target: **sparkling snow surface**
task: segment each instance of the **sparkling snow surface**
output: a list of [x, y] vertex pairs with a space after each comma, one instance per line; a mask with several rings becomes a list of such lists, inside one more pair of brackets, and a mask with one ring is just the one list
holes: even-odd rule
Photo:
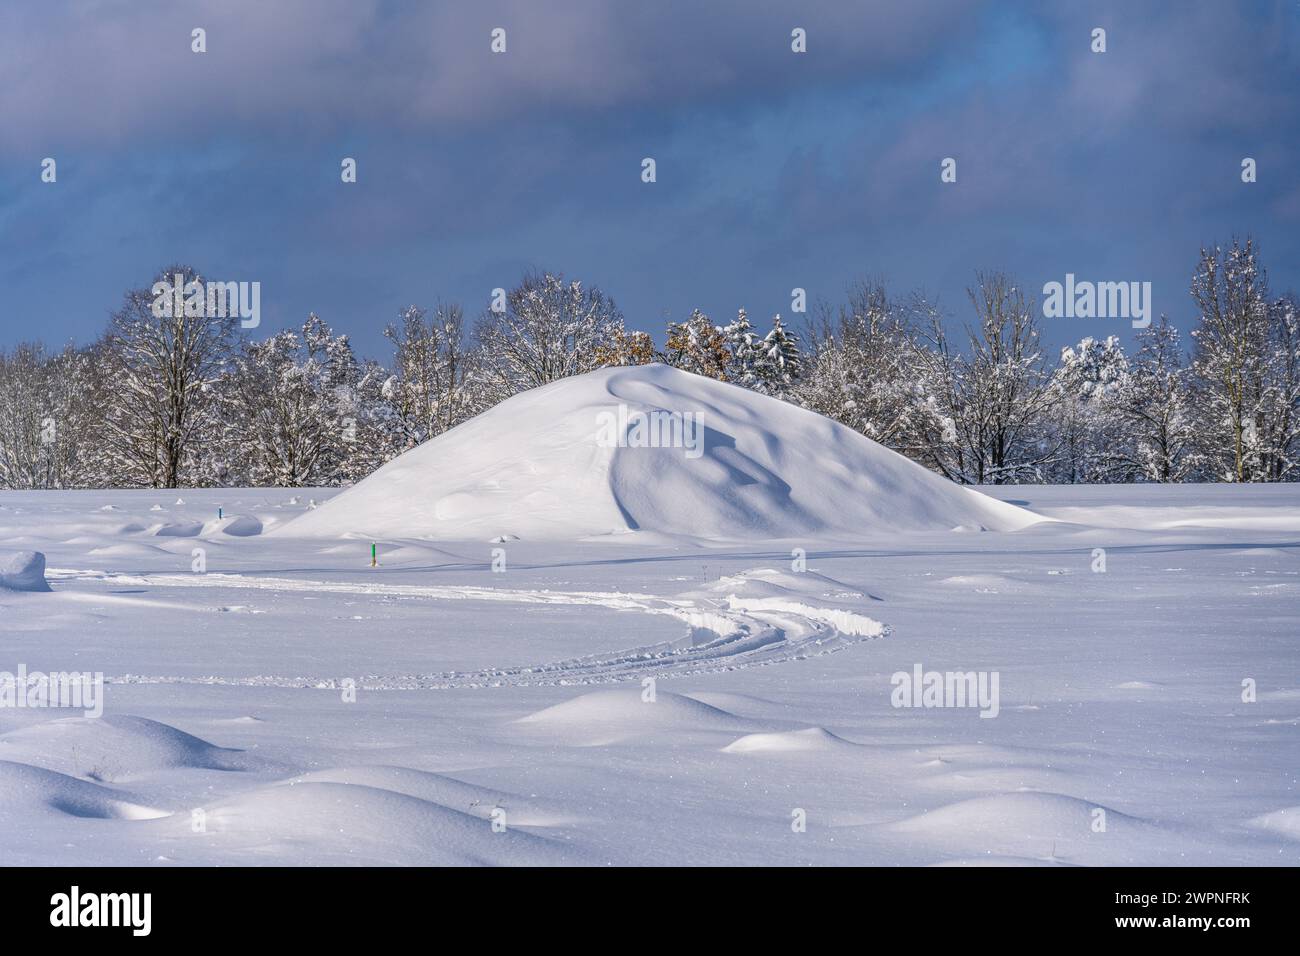
[[[1056, 520], [1012, 532], [884, 532], [849, 542], [806, 539], [706, 546], [618, 535], [584, 542], [379, 540], [379, 567], [371, 569], [369, 539], [295, 538], [283, 525], [334, 491], [213, 491], [155, 492], [0, 493], [0, 549], [44, 552], [52, 593], [0, 589], [0, 671], [103, 671], [108, 681], [104, 717], [90, 720], [60, 710], [0, 708], [0, 862], [11, 864], [507, 863], [664, 864], [1300, 864], [1300, 492], [1292, 487], [991, 488], [998, 497]], [[892, 708], [892, 673], [934, 670], [998, 672], [1001, 710], [993, 720], [970, 708]], [[793, 572], [791, 549], [807, 550], [807, 572]], [[491, 572], [492, 548], [505, 549], [506, 571]], [[206, 551], [206, 574], [191, 571], [196, 547]], [[1105, 548], [1106, 573], [1093, 573], [1094, 548]], [[643, 678], [656, 677], [654, 703], [643, 702]], [[1244, 679], [1256, 681], [1257, 701], [1242, 702]], [[356, 681], [356, 702], [344, 702], [344, 679]]]

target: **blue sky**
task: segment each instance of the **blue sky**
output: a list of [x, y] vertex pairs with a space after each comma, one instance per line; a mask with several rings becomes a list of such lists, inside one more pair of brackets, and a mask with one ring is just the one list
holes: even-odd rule
[[[127, 288], [147, 285], [159, 267], [182, 260], [212, 278], [262, 282], [263, 333], [298, 324], [313, 309], [371, 356], [389, 357], [380, 333], [404, 304], [459, 300], [472, 315], [529, 268], [560, 270], [612, 293], [632, 326], [655, 332], [697, 307], [724, 323], [743, 305], [758, 323], [789, 312], [793, 286], [833, 303], [859, 278], [882, 278], [898, 297], [920, 288], [937, 298], [957, 327], [971, 318], [964, 291], [978, 269], [1007, 270], [1033, 292], [1073, 271], [1080, 279], [1152, 281], [1154, 306], [1186, 330], [1194, 319], [1186, 287], [1200, 245], [1251, 232], [1259, 239], [1275, 290], [1300, 289], [1300, 10], [1297, 2], [1070, 3], [872, 2], [477, 2], [88, 0], [5, 5], [0, 16], [0, 342], [93, 340]], [[1132, 330], [1124, 319], [1044, 319], [1048, 346]], [[342, 157], [357, 158], [359, 182], [339, 182]], [[940, 183], [939, 162], [957, 158], [958, 183]], [[507, 29], [507, 53], [490, 53], [489, 31]], [[40, 182], [41, 159], [58, 160], [58, 183]], [[808, 53], [791, 53], [790, 30], [807, 29]], [[1258, 160], [1258, 183], [1240, 182], [1244, 156]], [[207, 29], [207, 53], [190, 52], [192, 28]], [[1107, 29], [1107, 53], [1090, 52], [1092, 28]], [[641, 183], [640, 161], [656, 158], [658, 182]]]

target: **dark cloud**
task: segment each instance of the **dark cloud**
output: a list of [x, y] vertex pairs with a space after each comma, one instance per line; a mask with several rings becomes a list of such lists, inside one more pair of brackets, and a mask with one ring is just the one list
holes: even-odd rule
[[[0, 113], [7, 117], [0, 142], [11, 149], [50, 139], [69, 144], [188, 135], [218, 135], [231, 129], [321, 132], [360, 127], [446, 132], [545, 112], [552, 118], [605, 110], [660, 109], [722, 97], [778, 92], [848, 74], [884, 76], [919, 66], [975, 11], [969, 0], [859, 4], [818, 1], [795, 5], [734, 0], [640, 4], [590, 0], [379, 3], [374, 0], [206, 0], [126, 0], [108, 3], [7, 4], [0, 13]], [[815, 54], [798, 61], [788, 53], [792, 27], [806, 28]], [[496, 26], [507, 30], [508, 55], [491, 55], [488, 35]], [[197, 55], [190, 50], [190, 31], [206, 29], [208, 53]]]
[[[1113, 279], [1152, 279], [1160, 308], [1187, 319], [1186, 282], [1199, 244], [1246, 231], [1259, 235], [1277, 286], [1297, 285], [1300, 131], [1295, 91], [1300, 6], [1289, 4], [1082, 5], [970, 3], [549, 2], [403, 3], [327, 0], [9, 4], [0, 9], [0, 266], [11, 318], [0, 319], [0, 340], [93, 336], [125, 287], [145, 282], [162, 262], [190, 261], [210, 274], [263, 281], [267, 325], [294, 323], [313, 308], [381, 354], [381, 328], [403, 303], [454, 297], [477, 309], [492, 286], [510, 283], [526, 267], [553, 267], [601, 284], [615, 294], [634, 324], [653, 330], [697, 305], [722, 318], [742, 304], [757, 316], [788, 309], [791, 286], [831, 299], [859, 276], [885, 276], [901, 291], [923, 285], [965, 319], [962, 291], [977, 268], [1006, 268], [1032, 288], [1067, 271]], [[1126, 328], [1071, 325], [1048, 329], [1052, 344]], [[44, 155], [59, 157], [59, 184], [40, 185], [37, 164]], [[1260, 183], [1245, 187], [1236, 173], [1243, 155], [1259, 159]], [[361, 181], [344, 187], [337, 176], [341, 156], [357, 157]], [[659, 183], [641, 184], [638, 163], [648, 154], [659, 161]], [[508, 55], [487, 52], [491, 27], [508, 29]], [[959, 184], [939, 184], [939, 160], [958, 158]], [[810, 54], [789, 53], [789, 30], [808, 29]], [[1108, 53], [1088, 52], [1092, 27], [1108, 29]], [[192, 27], [208, 29], [208, 54], [189, 52]]]

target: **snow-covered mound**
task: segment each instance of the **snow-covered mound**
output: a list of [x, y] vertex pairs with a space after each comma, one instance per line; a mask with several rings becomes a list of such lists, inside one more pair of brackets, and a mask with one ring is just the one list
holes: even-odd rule
[[0, 735], [0, 754], [53, 770], [86, 776], [101, 782], [116, 782], [160, 770], [183, 767], [236, 771], [258, 766], [254, 758], [239, 751], [219, 747], [164, 723], [133, 715], [104, 715], [98, 718], [84, 717], [63, 718], [31, 725]]
[[0, 820], [6, 814], [25, 812], [29, 814], [57, 813], [79, 818], [143, 820], [168, 816], [167, 811], [139, 804], [121, 792], [62, 773], [13, 761], [0, 760]]
[[592, 692], [530, 714], [516, 721], [517, 726], [553, 741], [582, 746], [602, 746], [637, 737], [661, 737], [703, 730], [744, 730], [747, 722], [734, 714], [686, 696], [659, 690], [652, 701], [646, 698], [641, 689], [618, 689]]
[[263, 530], [263, 523], [256, 517], [245, 515], [237, 515], [212, 520], [203, 525], [200, 533], [206, 537], [220, 533], [238, 537], [247, 537], [259, 535]]
[[635, 531], [729, 540], [790, 538], [807, 535], [849, 537], [870, 532], [963, 529], [1017, 530], [1039, 519], [1036, 515], [949, 482], [854, 431], [824, 417], [752, 391], [660, 365], [600, 370], [522, 393], [392, 461], [354, 487], [284, 526], [285, 535], [321, 537], [352, 533], [375, 537], [563, 539]]
[[0, 550], [0, 589], [24, 591], [50, 591], [45, 576], [46, 559], [44, 553], [33, 551], [12, 551]]
[[743, 736], [722, 748], [723, 752], [737, 754], [790, 754], [817, 753], [852, 749], [855, 745], [820, 727], [812, 727], [801, 730], [767, 733], [756, 733]]

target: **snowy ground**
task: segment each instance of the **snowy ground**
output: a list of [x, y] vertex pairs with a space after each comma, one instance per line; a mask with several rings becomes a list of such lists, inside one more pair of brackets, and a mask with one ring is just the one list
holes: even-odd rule
[[[369, 568], [369, 540], [300, 539], [272, 532], [331, 491], [156, 492], [0, 493], [0, 547], [45, 552], [51, 593], [0, 590], [0, 671], [99, 671], [108, 679], [104, 717], [90, 720], [51, 710], [0, 708], [0, 864], [494, 863], [679, 864], [1300, 864], [1300, 488], [1183, 486], [989, 489], [995, 496], [1057, 519], [1014, 532], [903, 532], [846, 541], [792, 540], [740, 547], [638, 543], [635, 535], [585, 543], [381, 541], [377, 569]], [[1001, 711], [991, 720], [972, 708], [893, 708], [891, 674], [924, 670], [997, 672]], [[807, 573], [792, 571], [791, 549], [807, 550]], [[491, 571], [492, 548], [504, 548], [506, 571]], [[191, 571], [195, 548], [205, 549], [206, 575]], [[1105, 549], [1106, 573], [1093, 573], [1094, 548]], [[643, 678], [655, 677], [655, 702], [643, 702]], [[1242, 701], [1245, 679], [1257, 682], [1257, 701]]]

